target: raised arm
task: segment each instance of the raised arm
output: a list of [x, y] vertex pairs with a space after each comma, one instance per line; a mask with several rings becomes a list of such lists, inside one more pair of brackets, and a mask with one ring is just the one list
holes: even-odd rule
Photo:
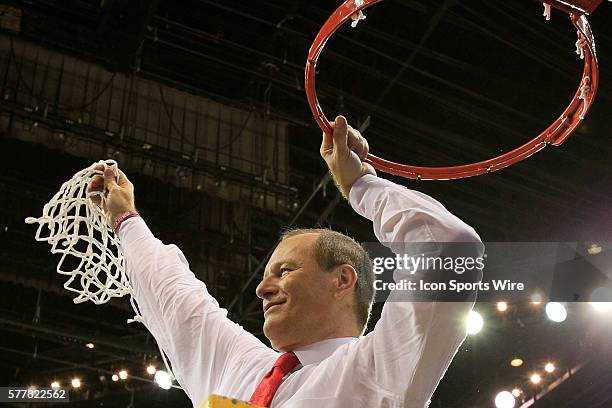
[[[363, 359], [374, 361], [374, 380], [378, 386], [392, 391], [403, 398], [405, 407], [425, 407], [466, 335], [465, 320], [473, 305], [476, 292], [466, 292], [451, 299], [443, 295], [436, 301], [408, 301], [406, 292], [392, 292], [384, 306], [382, 314], [374, 329], [364, 340]], [[373, 221], [375, 234], [380, 241], [389, 244], [396, 253], [418, 256], [422, 252], [412, 253], [424, 243], [435, 243], [422, 255], [430, 257], [469, 257], [476, 258], [482, 255], [483, 247], [474, 230], [447, 211], [441, 204], [430, 197], [366, 174], [356, 182], [350, 192], [351, 203], [356, 212]], [[394, 277], [395, 281], [413, 278], [428, 280], [430, 274], [436, 274], [435, 278], [440, 279], [439, 274], [421, 268], [416, 275], [409, 276], [409, 272], [397, 270]], [[458, 276], [452, 270], [442, 280], [447, 282], [454, 278], [474, 282], [481, 279], [481, 271], [476, 271]], [[415, 243], [415, 248], [401, 244]]]
[[[213, 392], [219, 393], [240, 392], [242, 379], [234, 373], [246, 371], [242, 361], [248, 356], [259, 356], [263, 357], [276, 354], [253, 336], [227, 318], [227, 313], [208, 292], [206, 286], [190, 271], [188, 263], [183, 254], [176, 245], [166, 245], [154, 236], [140, 216], [123, 221], [118, 232], [129, 278], [134, 290], [134, 295], [145, 324], [169, 358], [178, 381], [196, 407]], [[107, 191], [105, 207], [109, 225], [114, 226], [116, 218], [127, 212], [135, 210], [132, 184], [121, 172], [117, 181], [111, 168], [105, 171], [104, 185]], [[92, 184], [92, 189], [99, 189], [103, 180], [97, 179]]]
[[[466, 335], [464, 320], [473, 305], [475, 292], [464, 293], [462, 298], [453, 298], [457, 302], [431, 301], [407, 301], [405, 293], [394, 292], [390, 296], [373, 331], [360, 340], [357, 359], [357, 369], [362, 372], [362, 376], [403, 403], [403, 407], [425, 407]], [[433, 198], [377, 177], [372, 169], [366, 164], [356, 162], [356, 158], [362, 159], [367, 153], [367, 144], [358, 132], [346, 128], [345, 118], [338, 118], [335, 124], [333, 138], [329, 136], [324, 140], [321, 151], [341, 191], [350, 197], [350, 202], [355, 211], [373, 222], [374, 231], [378, 240], [399, 254], [420, 255], [422, 250], [428, 251], [422, 255], [443, 257], [452, 256], [479, 257], [483, 251], [482, 243], [473, 229], [453, 215]], [[471, 274], [464, 274], [462, 280], [481, 280], [481, 271]], [[396, 281], [415, 276], [408, 276], [408, 272], [397, 270], [394, 277]], [[428, 270], [420, 270], [417, 276], [428, 278]], [[458, 246], [450, 243], [464, 242]], [[426, 242], [434, 245], [418, 245]]]

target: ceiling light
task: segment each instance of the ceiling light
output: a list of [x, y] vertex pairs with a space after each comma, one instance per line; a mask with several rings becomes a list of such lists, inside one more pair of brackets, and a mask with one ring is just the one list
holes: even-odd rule
[[172, 380], [169, 374], [166, 372], [162, 370], [158, 370], [155, 374], [154, 380], [157, 385], [161, 388], [167, 390], [171, 388], [172, 384]]
[[117, 374], [113, 374], [111, 378], [113, 380], [111, 381], [117, 382], [119, 380], [119, 376]]
[[128, 375], [127, 371], [125, 370], [120, 370], [118, 374], [120, 379], [123, 380], [127, 379]]
[[79, 388], [81, 386], [81, 382], [79, 378], [74, 378], [71, 380], [71, 384], [73, 388]]
[[50, 386], [50, 387], [55, 389], [60, 388], [60, 385], [58, 381], [53, 381]]
[[602, 248], [599, 244], [595, 243], [593, 243], [588, 247], [587, 252], [591, 255], [596, 255], [602, 252]]
[[530, 299], [532, 304], [537, 305], [541, 304], [543, 299], [542, 295], [539, 293], [534, 293], [531, 297]]
[[496, 408], [512, 408], [514, 407], [516, 402], [514, 397], [513, 394], [507, 391], [503, 391], [499, 393], [498, 393], [495, 399], [495, 404]]
[[501, 312], [503, 312], [507, 310], [508, 308], [508, 306], [507, 302], [498, 302], [497, 305], [497, 310]]
[[522, 390], [519, 390], [521, 389], [515, 387], [512, 391], [512, 395], [517, 398], [522, 394]]
[[530, 380], [533, 384], [539, 384], [541, 381], [541, 376], [539, 374], [535, 373], [531, 375]]
[[556, 302], [548, 302], [545, 308], [546, 314], [551, 321], [558, 322], [562, 322], [566, 320], [567, 316], [567, 311], [563, 304]]
[[90, 342], [88, 343], [84, 346], [90, 349], [94, 349], [95, 347], [94, 343]]
[[482, 316], [476, 311], [472, 310], [469, 314], [467, 320], [467, 333], [471, 335], [477, 334], [483, 329], [484, 323]]
[[157, 370], [155, 366], [153, 365], [149, 365], [146, 370], [148, 374], [153, 375], [155, 374]]
[[552, 373], [555, 369], [555, 365], [553, 363], [549, 362], [545, 365], [545, 371], [548, 373]]
[[509, 363], [514, 367], [519, 367], [523, 365], [523, 360], [519, 358], [515, 358]]

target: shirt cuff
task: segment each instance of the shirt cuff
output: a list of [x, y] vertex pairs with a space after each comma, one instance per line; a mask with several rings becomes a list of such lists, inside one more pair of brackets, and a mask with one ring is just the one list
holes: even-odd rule
[[349, 200], [353, 206], [353, 204], [355, 201], [360, 199], [363, 195], [365, 189], [367, 189], [368, 182], [379, 177], [369, 174], [365, 174], [356, 180], [353, 184], [349, 192]]
[[[376, 205], [372, 202], [368, 202], [374, 198], [380, 196], [374, 193], [376, 188], [380, 188], [389, 187], [399, 189], [405, 189], [405, 187], [394, 183], [390, 181], [371, 174], [366, 174], [355, 181], [349, 193], [349, 201], [354, 211], [363, 216], [371, 220], [374, 215]], [[370, 194], [369, 200], [364, 199], [369, 190]]]
[[128, 246], [132, 243], [140, 240], [147, 237], [154, 237], [153, 233], [150, 230], [145, 222], [139, 215], [138, 217], [133, 217], [128, 219], [123, 222], [118, 233], [119, 238], [121, 242], [121, 247]]

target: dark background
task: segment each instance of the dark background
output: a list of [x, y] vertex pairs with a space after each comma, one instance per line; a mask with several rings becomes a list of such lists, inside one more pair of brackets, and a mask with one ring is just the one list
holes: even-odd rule
[[[193, 206], [206, 206], [215, 194], [132, 172], [140, 209], [158, 238], [178, 244], [221, 305], [229, 308], [231, 317], [261, 337], [262, 317], [254, 293], [258, 269], [282, 228], [296, 218], [296, 225], [308, 227], [318, 224], [346, 232], [363, 241], [375, 240], [368, 222], [355, 215], [330, 184], [316, 189], [326, 171], [318, 153], [321, 134], [310, 114], [303, 88], [303, 70], [308, 48], [321, 24], [339, 3], [324, 1], [211, 1], [42, 0], [4, 3], [20, 11], [18, 31], [3, 25], [2, 37], [29, 42], [106, 67], [109, 72], [145, 78], [289, 125], [287, 182], [278, 188], [289, 192], [291, 205], [276, 211], [241, 202], [249, 221], [237, 228], [231, 209], [210, 220], [199, 217]], [[516, 147], [539, 133], [562, 112], [577, 88], [583, 65], [574, 52], [575, 32], [567, 16], [554, 10], [552, 21], [544, 22], [541, 3], [533, 1], [439, 1], [389, 0], [372, 7], [357, 29], [342, 28], [329, 42], [319, 62], [317, 81], [321, 102], [329, 117], [344, 113], [356, 127], [371, 119], [366, 132], [373, 153], [386, 158], [417, 165], [459, 164], [484, 159]], [[74, 305], [55, 272], [56, 257], [49, 255], [47, 245], [33, 242], [34, 227], [23, 225], [23, 218], [37, 214], [63, 181], [101, 157], [74, 157], [62, 148], [22, 141], [18, 134], [24, 127], [7, 127], [1, 130], [0, 293], [0, 384], [7, 385], [47, 384], [55, 377], [66, 383], [76, 374], [86, 383], [71, 406], [189, 406], [180, 389], [167, 392], [136, 378], [112, 384], [110, 374], [127, 367], [131, 374], [150, 379], [144, 372], [145, 364], [158, 358], [154, 341], [141, 326], [124, 324], [131, 315], [126, 299], [103, 306]], [[589, 19], [594, 31], [600, 65], [600, 88], [593, 108], [575, 134], [560, 147], [548, 147], [535, 156], [500, 172], [457, 181], [421, 182], [389, 177], [398, 182], [431, 195], [476, 229], [484, 241], [580, 241], [587, 245], [612, 241], [610, 115], [612, 101], [612, 6], [606, 2]], [[534, 404], [543, 407], [612, 407], [612, 378], [610, 373], [611, 315], [596, 315], [586, 303], [569, 304], [569, 320], [559, 325], [547, 320], [540, 305], [516, 304], [505, 314], [496, 313], [495, 305], [483, 303], [475, 307], [486, 318], [484, 331], [466, 340], [433, 397], [431, 407], [491, 407], [497, 391], [521, 387], [527, 400], [541, 388], [528, 386], [528, 377], [549, 359], [556, 362], [558, 370], [543, 381], [549, 384], [569, 369], [584, 364], [582, 369]], [[4, 98], [2, 114], [20, 124], [35, 120], [36, 113], [16, 113], [12, 98]], [[522, 368], [511, 368], [508, 362], [517, 355], [526, 360]], [[212, 248], [216, 256], [202, 258], [199, 254]], [[96, 341], [93, 351], [83, 347], [89, 341]], [[239, 291], [253, 273], [255, 281]], [[120, 145], [122, 154], [131, 154], [128, 146]], [[234, 267], [238, 255], [243, 269]], [[3, 81], [3, 92], [12, 86]]]

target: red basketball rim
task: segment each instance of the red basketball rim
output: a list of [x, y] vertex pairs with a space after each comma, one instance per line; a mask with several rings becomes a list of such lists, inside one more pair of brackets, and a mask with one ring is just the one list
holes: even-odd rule
[[[567, 13], [578, 33], [578, 40], [583, 44], [584, 66], [582, 77], [577, 91], [570, 103], [560, 116], [541, 133], [523, 145], [499, 156], [486, 160], [470, 164], [446, 167], [426, 167], [407, 165], [386, 160], [369, 153], [365, 160], [378, 170], [388, 173], [412, 179], [435, 180], [464, 178], [492, 172], [509, 166], [523, 160], [542, 149], [549, 144], [560, 145], [572, 134], [590, 109], [596, 94], [599, 76], [594, 38], [589, 24], [584, 12], [580, 9], [563, 7], [562, 4], [571, 2], [559, 3], [552, 0], [552, 7]], [[331, 133], [332, 128], [319, 103], [316, 92], [315, 79], [317, 61], [326, 43], [338, 28], [351, 19], [352, 15], [377, 3], [382, 0], [347, 0], [337, 8], [321, 28], [310, 48], [306, 64], [305, 77], [305, 86], [308, 102], [317, 123], [324, 132]]]

